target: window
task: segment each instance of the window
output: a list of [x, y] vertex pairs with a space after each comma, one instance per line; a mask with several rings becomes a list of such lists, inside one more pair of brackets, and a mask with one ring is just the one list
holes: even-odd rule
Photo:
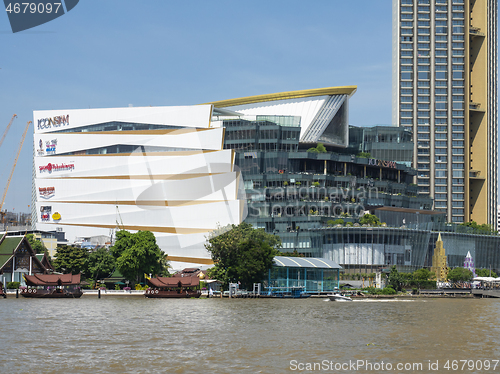
[[447, 72], [440, 71], [436, 71], [436, 79], [442, 79], [440, 80], [447, 79]]
[[453, 147], [457, 146], [462, 147], [464, 146], [464, 141], [453, 141], [452, 144]]
[[464, 171], [462, 170], [453, 170], [453, 178], [463, 178], [464, 176]]
[[447, 82], [445, 81], [436, 81], [435, 86], [438, 87], [444, 87], [442, 86], [446, 87], [447, 86]]
[[436, 63], [440, 63], [445, 64], [447, 63], [447, 58], [436, 58], [435, 61]]
[[436, 41], [435, 46], [438, 49], [447, 49], [447, 43], [442, 43], [444, 42], [437, 43]]
[[462, 162], [464, 161], [464, 157], [462, 156], [453, 156], [452, 159], [452, 161], [457, 161]]
[[435, 139], [444, 140], [448, 139], [447, 138], [447, 134], [445, 133], [436, 133], [435, 135]]
[[435, 126], [435, 131], [438, 132], [446, 132], [447, 130], [447, 126]]
[[419, 34], [418, 39], [419, 42], [430, 41], [430, 36], [424, 35], [420, 35]]
[[447, 154], [447, 150], [444, 148], [439, 148], [435, 149], [435, 154], [437, 155], [441, 154], [439, 155], [445, 155]]
[[418, 96], [417, 100], [419, 104], [420, 103], [429, 103], [430, 101], [430, 100], [429, 96]]
[[464, 103], [462, 102], [453, 102], [453, 107], [454, 111], [455, 109], [459, 110], [460, 108], [460, 110], [464, 109]]
[[438, 34], [446, 34], [447, 32], [447, 27], [444, 27], [440, 26], [435, 28], [435, 32]]
[[447, 101], [447, 97], [445, 96], [436, 96], [435, 99], [435, 101], [440, 102], [445, 102]]
[[447, 142], [445, 141], [435, 141], [435, 146], [438, 147], [447, 147]]
[[464, 149], [462, 148], [453, 148], [452, 150], [452, 154], [455, 155], [463, 155], [464, 153]]
[[455, 200], [462, 200], [464, 199], [464, 195], [462, 194], [452, 194], [452, 199]]
[[464, 164], [462, 163], [456, 163], [452, 164], [452, 169], [461, 169], [463, 170], [464, 168]]
[[462, 71], [453, 71], [453, 79], [464, 79], [464, 72]]
[[435, 192], [447, 192], [447, 187], [444, 186], [440, 186], [435, 188]]
[[441, 95], [439, 94], [443, 95], [446, 95], [447, 93], [447, 89], [445, 88], [436, 88], [435, 91], [436, 94]]
[[442, 162], [446, 163], [447, 161], [447, 156], [435, 156], [435, 162]]
[[401, 79], [406, 80], [412, 80], [413, 78], [413, 73], [409, 72], [401, 72]]
[[463, 132], [461, 133], [453, 133], [452, 135], [452, 139], [455, 140], [464, 139], [464, 134]]
[[407, 109], [405, 110], [412, 110], [413, 108], [413, 104], [401, 104], [401, 109], [403, 110]]
[[447, 108], [447, 103], [445, 102], [436, 102], [435, 105], [436, 110], [446, 110]]
[[435, 199], [440, 200], [447, 200], [447, 194], [435, 194]]
[[429, 95], [430, 91], [429, 89], [418, 89], [418, 94]]
[[401, 102], [405, 102], [406, 103], [410, 102], [410, 104], [413, 100], [414, 99], [410, 96], [402, 96], [401, 98]]

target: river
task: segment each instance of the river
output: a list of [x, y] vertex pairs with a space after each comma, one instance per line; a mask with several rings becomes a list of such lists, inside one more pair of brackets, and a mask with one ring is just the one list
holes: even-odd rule
[[[406, 301], [373, 301], [331, 302], [321, 298], [296, 300], [262, 299], [144, 299], [140, 297], [104, 297], [100, 299], [89, 296], [68, 300], [14, 299], [0, 299], [0, 373], [214, 373], [373, 372], [475, 373], [500, 372], [500, 365], [493, 360], [500, 360], [500, 299], [422, 299]], [[490, 370], [485, 369], [489, 362]]]

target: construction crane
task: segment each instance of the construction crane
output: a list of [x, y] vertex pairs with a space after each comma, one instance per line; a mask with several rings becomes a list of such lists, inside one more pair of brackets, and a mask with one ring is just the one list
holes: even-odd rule
[[6, 128], [4, 133], [0, 141], [0, 146], [1, 146], [13, 122], [14, 118], [18, 117], [17, 116], [17, 114], [14, 114], [11, 119], [7, 127]]
[[16, 157], [14, 161], [12, 169], [6, 185], [2, 199], [0, 203], [0, 212], [2, 224], [4, 222], [4, 218], [7, 212], [6, 211], [2, 211], [3, 204], [4, 204], [8, 189], [15, 169], [25, 138], [25, 137], [30, 126], [32, 122], [33, 121], [29, 121], [27, 124], [21, 139], [18, 149]]

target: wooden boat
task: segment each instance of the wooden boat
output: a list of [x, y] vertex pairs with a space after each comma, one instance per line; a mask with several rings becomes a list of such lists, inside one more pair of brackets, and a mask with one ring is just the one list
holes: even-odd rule
[[37, 274], [33, 275], [25, 275], [24, 277], [28, 288], [22, 289], [21, 296], [28, 298], [79, 298], [84, 294], [80, 287], [81, 279], [81, 274], [71, 275], [73, 274]]
[[150, 287], [144, 293], [145, 297], [150, 298], [198, 298], [201, 296], [201, 292], [199, 288], [199, 279], [197, 276], [187, 277], [177, 277], [162, 277], [152, 278], [148, 280], [148, 284]]

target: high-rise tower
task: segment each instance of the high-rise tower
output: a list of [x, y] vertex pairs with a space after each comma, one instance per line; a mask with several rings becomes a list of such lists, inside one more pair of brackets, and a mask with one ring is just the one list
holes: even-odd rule
[[417, 171], [417, 182], [422, 193], [428, 193], [434, 200], [434, 209], [446, 212], [449, 221], [458, 222], [474, 221], [496, 226], [498, 137], [497, 78], [497, 0], [393, 0], [393, 123], [411, 129], [414, 134], [414, 146], [413, 163]]

